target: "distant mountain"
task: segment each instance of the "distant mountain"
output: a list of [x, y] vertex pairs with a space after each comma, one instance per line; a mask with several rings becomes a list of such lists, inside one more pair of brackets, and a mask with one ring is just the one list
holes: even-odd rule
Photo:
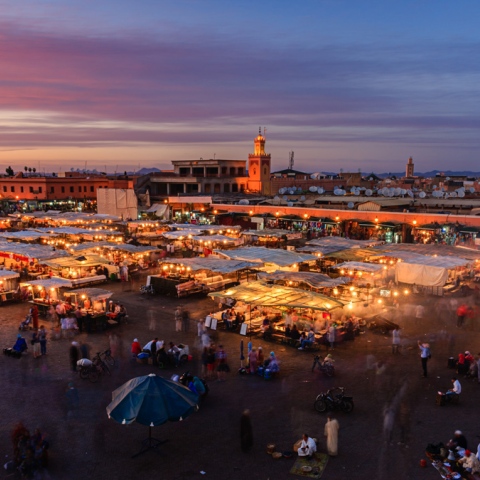
[[[146, 168], [144, 167], [134, 173], [137, 175], [144, 175], [152, 173], [160, 172], [161, 170], [155, 167], [150, 168]], [[127, 172], [131, 175], [135, 172]]]
[[[466, 171], [437, 170], [431, 170], [433, 171], [421, 172], [414, 171], [415, 176], [434, 177], [438, 174], [442, 173], [446, 176], [461, 176], [476, 177], [480, 177], [480, 172]], [[405, 171], [398, 172], [380, 173], [376, 174], [380, 177], [385, 178], [391, 176], [395, 176], [398, 178], [405, 176]]]

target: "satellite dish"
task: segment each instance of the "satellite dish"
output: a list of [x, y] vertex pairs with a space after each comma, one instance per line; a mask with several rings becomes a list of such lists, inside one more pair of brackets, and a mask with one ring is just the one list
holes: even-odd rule
[[293, 205], [293, 202], [287, 202], [287, 206], [290, 207], [294, 206]]
[[457, 192], [451, 192], [450, 197], [454, 198], [457, 197]]
[[348, 204], [348, 208], [351, 209], [355, 208], [354, 207], [354, 203], [353, 202], [349, 202]]
[[474, 193], [475, 192], [475, 188], [474, 187], [470, 187], [469, 189], [470, 193]]
[[323, 187], [317, 187], [317, 191], [319, 194], [323, 194], [325, 190], [324, 189]]
[[312, 179], [316, 179], [318, 178], [318, 174], [314, 173], [315, 174], [311, 174], [310, 177]]
[[419, 194], [419, 198], [423, 198], [422, 199], [426, 197], [426, 196], [425, 192], [421, 191]]
[[280, 188], [278, 192], [281, 196], [282, 195], [286, 192], [286, 188]]
[[[238, 202], [239, 204], [240, 205], [249, 205], [249, 200], [247, 199], [242, 199]], [[274, 200], [276, 199], [280, 200], [279, 197], [275, 197]]]
[[288, 200], [288, 196], [285, 195], [281, 198], [286, 201]]
[[462, 191], [458, 193], [458, 197], [460, 198], [464, 198], [465, 196], [465, 192]]
[[306, 197], [302, 195], [300, 198], [300, 201], [303, 202], [306, 200]]
[[280, 199], [280, 197], [276, 196], [272, 199], [275, 201], [279, 201]]
[[313, 193], [316, 192], [317, 192], [317, 187], [315, 186], [311, 186], [310, 188], [309, 186], [309, 191]]
[[401, 195], [403, 195], [407, 194], [407, 190], [405, 189], [401, 189]]
[[365, 195], [367, 196], [371, 196], [373, 193], [371, 189], [367, 189], [366, 191], [365, 189]]
[[412, 191], [413, 190], [408, 189], [410, 190], [407, 190], [407, 195], [412, 198], [414, 197], [414, 195]]
[[354, 193], [355, 195], [356, 189], [355, 187], [351, 187], [350, 191], [353, 195]]
[[446, 180], [449, 181], [450, 179], [450, 177], [446, 177]]
[[297, 187], [296, 191], [301, 193], [303, 190], [301, 187]]
[[295, 189], [291, 188], [288, 190], [288, 192], [291, 196], [292, 195], [295, 193]]
[[400, 196], [402, 193], [402, 189], [397, 187], [396, 189], [395, 187], [395, 196]]

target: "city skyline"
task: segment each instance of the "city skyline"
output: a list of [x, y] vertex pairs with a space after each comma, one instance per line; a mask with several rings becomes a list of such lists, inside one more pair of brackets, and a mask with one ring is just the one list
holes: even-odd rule
[[475, 25], [480, 6], [472, 2], [457, 5], [446, 2], [385, 2], [322, 1], [297, 4], [285, 2], [246, 2], [230, 5], [212, 1], [142, 2], [141, 9], [132, 1], [73, 4], [58, 0], [15, 2], [0, 0], [2, 10], [0, 59], [2, 94], [0, 98], [0, 166], [23, 170], [24, 164], [40, 171], [67, 171], [72, 167], [113, 171], [134, 170], [143, 167], [171, 168], [170, 160], [204, 158], [247, 159], [259, 125], [267, 127], [267, 151], [272, 154], [272, 171], [288, 167], [289, 151], [295, 151], [295, 168], [306, 171], [402, 171], [408, 156], [413, 156], [416, 170], [478, 170], [479, 126], [478, 57], [480, 36]]

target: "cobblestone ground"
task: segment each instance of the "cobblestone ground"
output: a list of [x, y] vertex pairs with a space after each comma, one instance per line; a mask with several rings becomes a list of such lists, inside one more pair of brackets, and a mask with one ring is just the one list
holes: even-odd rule
[[[0, 450], [6, 461], [12, 456], [10, 433], [15, 423], [22, 420], [31, 431], [36, 427], [47, 433], [50, 443], [49, 479], [118, 479], [155, 477], [161, 479], [287, 479], [294, 459], [273, 460], [266, 452], [266, 444], [275, 443], [280, 451], [289, 450], [304, 431], [320, 440], [319, 448], [324, 451], [323, 429], [326, 418], [313, 410], [313, 402], [317, 393], [333, 386], [345, 386], [355, 399], [354, 413], [336, 415], [341, 425], [339, 456], [330, 460], [322, 479], [432, 479], [440, 477], [432, 467], [421, 469], [419, 463], [429, 442], [448, 441], [456, 428], [463, 431], [475, 451], [479, 432], [476, 417], [480, 388], [476, 381], [462, 379], [463, 391], [459, 405], [442, 407], [435, 406], [436, 391], [448, 389], [453, 371], [447, 368], [447, 358], [463, 350], [479, 351], [478, 319], [470, 319], [462, 329], [455, 328], [455, 316], [448, 300], [411, 297], [396, 310], [384, 313], [402, 326], [403, 347], [400, 355], [391, 355], [391, 338], [368, 331], [354, 341], [341, 344], [334, 351], [337, 374], [332, 380], [311, 372], [311, 354], [254, 339], [254, 346], [262, 344], [266, 353], [273, 349], [281, 360], [281, 373], [278, 379], [266, 381], [259, 377], [238, 375], [240, 335], [219, 331], [216, 340], [225, 346], [232, 371], [225, 383], [210, 382], [210, 394], [200, 411], [183, 422], [167, 424], [153, 429], [155, 437], [168, 440], [160, 449], [132, 459], [131, 455], [139, 450], [141, 442], [148, 434], [148, 428], [140, 425], [120, 425], [107, 418], [105, 408], [111, 400], [111, 392], [130, 378], [152, 372], [169, 377], [178, 370], [161, 370], [132, 362], [129, 353], [131, 340], [137, 336], [143, 344], [154, 337], [189, 344], [194, 357], [188, 368], [196, 374], [200, 370], [195, 321], [216, 307], [210, 298], [179, 299], [141, 296], [138, 291], [142, 278], [130, 285], [117, 283], [104, 286], [115, 292], [113, 299], [124, 302], [129, 312], [129, 323], [104, 333], [80, 334], [75, 340], [90, 344], [93, 353], [112, 345], [120, 363], [111, 376], [102, 378], [95, 384], [81, 380], [70, 371], [68, 353], [70, 339], [50, 340], [46, 357], [34, 359], [30, 353], [20, 360], [1, 356], [0, 381], [3, 388], [0, 398]], [[13, 344], [19, 323], [29, 309], [26, 304], [0, 306], [0, 335], [5, 347]], [[249, 454], [241, 453], [239, 438], [240, 414], [246, 407], [251, 410], [255, 446]], [[433, 359], [429, 363], [430, 376], [422, 379], [417, 345], [418, 338], [431, 342]], [[173, 314], [176, 304], [183, 304], [191, 313], [191, 325], [187, 333], [175, 333]], [[80, 408], [72, 417], [66, 414], [65, 389], [72, 380], [79, 390]], [[426, 306], [426, 319], [414, 320], [413, 310], [420, 302]], [[384, 367], [376, 372], [366, 367], [372, 360], [384, 362]], [[385, 408], [393, 403], [395, 413], [384, 419]], [[407, 444], [399, 446], [402, 430]]]

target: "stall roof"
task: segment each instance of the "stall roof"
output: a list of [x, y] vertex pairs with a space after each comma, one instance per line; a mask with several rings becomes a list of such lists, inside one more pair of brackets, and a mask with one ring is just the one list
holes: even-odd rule
[[263, 247], [245, 247], [226, 251], [222, 250], [214, 250], [214, 252], [221, 256], [232, 259], [264, 263], [269, 263], [281, 266], [290, 266], [299, 263], [318, 260], [316, 256], [293, 252], [281, 249], [270, 249]]
[[7, 270], [0, 270], [0, 280], [17, 278], [20, 276], [19, 273], [13, 271]]
[[21, 230], [23, 231], [7, 232], [1, 232], [0, 235], [1, 238], [17, 240], [28, 241], [33, 241], [44, 238], [53, 237], [57, 237], [58, 235], [51, 233], [46, 232], [42, 233], [36, 231], [30, 230]]
[[130, 244], [105, 241], [99, 242], [87, 242], [71, 247], [70, 246], [70, 251], [77, 252], [81, 252], [91, 250], [95, 250], [98, 248], [105, 248], [115, 250], [119, 250], [126, 251], [130, 253], [144, 253], [152, 251], [156, 251], [159, 249], [155, 246], [138, 246]]
[[343, 302], [314, 292], [298, 289], [257, 281], [258, 282], [245, 283], [226, 291], [210, 293], [210, 297], [225, 298], [232, 298], [252, 305], [278, 307], [299, 308], [308, 308], [318, 310], [328, 311], [345, 306]]
[[35, 280], [26, 282], [22, 282], [22, 285], [40, 286], [46, 289], [53, 288], [72, 287], [72, 283], [70, 280], [56, 276], [46, 279]]
[[348, 261], [350, 262], [345, 262], [337, 265], [333, 268], [340, 269], [340, 268], [344, 269], [361, 271], [370, 272], [377, 272], [382, 270], [383, 266], [379, 264], [375, 264], [362, 262]]
[[213, 242], [230, 243], [235, 243], [239, 240], [236, 238], [230, 237], [225, 235], [221, 235], [217, 234], [219, 235], [196, 236], [192, 236], [192, 240], [198, 241], [201, 242], [209, 241]]
[[257, 276], [263, 280], [268, 281], [289, 281], [305, 283], [314, 288], [323, 288], [327, 287], [329, 288], [348, 283], [352, 281], [352, 279], [348, 277], [340, 277], [333, 279], [326, 275], [314, 272], [298, 272], [276, 271], [271, 273], [263, 272], [257, 273]]
[[2, 241], [4, 242], [0, 242], [0, 252], [3, 252], [15, 255], [23, 256], [28, 258], [35, 259], [40, 261], [58, 257], [61, 256], [69, 256], [68, 252], [61, 250], [54, 250], [49, 246], [7, 242]]
[[196, 235], [200, 235], [202, 234], [202, 230], [198, 229], [189, 229], [188, 231], [184, 230], [172, 231], [166, 231], [161, 233], [160, 236], [161, 236], [169, 240], [180, 240], [187, 239], [189, 235], [192, 236]]
[[334, 236], [329, 237], [324, 237], [308, 241], [305, 245], [322, 246], [326, 246], [343, 247], [344, 249], [353, 248], [365, 248], [377, 245], [383, 244], [384, 242], [376, 240], [356, 240], [340, 237]]
[[61, 235], [103, 235], [101, 236], [110, 235], [123, 235], [123, 233], [117, 230], [105, 229], [99, 229], [101, 230], [83, 228], [73, 227], [53, 227], [51, 228], [48, 227], [44, 228], [39, 228], [35, 230], [39, 232], [53, 233]]
[[370, 248], [352, 248], [330, 253], [325, 255], [326, 257], [330, 258], [334, 258], [347, 261], [362, 261], [366, 258], [374, 256], [378, 256], [378, 254], [374, 249]]
[[405, 244], [386, 244], [374, 247], [377, 252], [390, 252], [395, 253], [400, 251], [403, 252], [410, 252], [418, 254], [431, 256], [435, 255], [448, 256], [453, 256], [467, 259], [472, 261], [475, 260], [480, 259], [480, 251], [478, 250], [468, 248], [459, 246], [455, 246], [432, 244]]
[[75, 267], [90, 267], [99, 265], [108, 264], [109, 260], [101, 256], [97, 255], [82, 255], [81, 257], [77, 257], [69, 256], [71, 257], [54, 258], [50, 260], [43, 262], [44, 264], [54, 268]]
[[180, 264], [190, 268], [194, 271], [203, 270], [207, 270], [224, 274], [230, 273], [241, 270], [259, 268], [260, 264], [251, 262], [235, 260], [229, 260], [210, 256], [208, 257], [197, 257], [182, 259], [171, 258], [162, 260], [162, 263], [167, 264]]
[[292, 230], [274, 229], [265, 229], [261, 230], [250, 230], [242, 231], [241, 234], [244, 235], [262, 237], [269, 237], [280, 238], [285, 235], [288, 237], [288, 236], [292, 234]]
[[239, 226], [216, 225], [188, 224], [171, 224], [166, 226], [171, 230], [199, 230], [202, 232], [207, 232], [214, 233], [219, 231], [234, 230], [239, 230], [242, 228]]
[[75, 296], [75, 295], [79, 296], [84, 295], [89, 298], [93, 301], [104, 300], [110, 298], [114, 293], [107, 290], [96, 288], [84, 288], [82, 289], [78, 289], [64, 292], [64, 296]]

